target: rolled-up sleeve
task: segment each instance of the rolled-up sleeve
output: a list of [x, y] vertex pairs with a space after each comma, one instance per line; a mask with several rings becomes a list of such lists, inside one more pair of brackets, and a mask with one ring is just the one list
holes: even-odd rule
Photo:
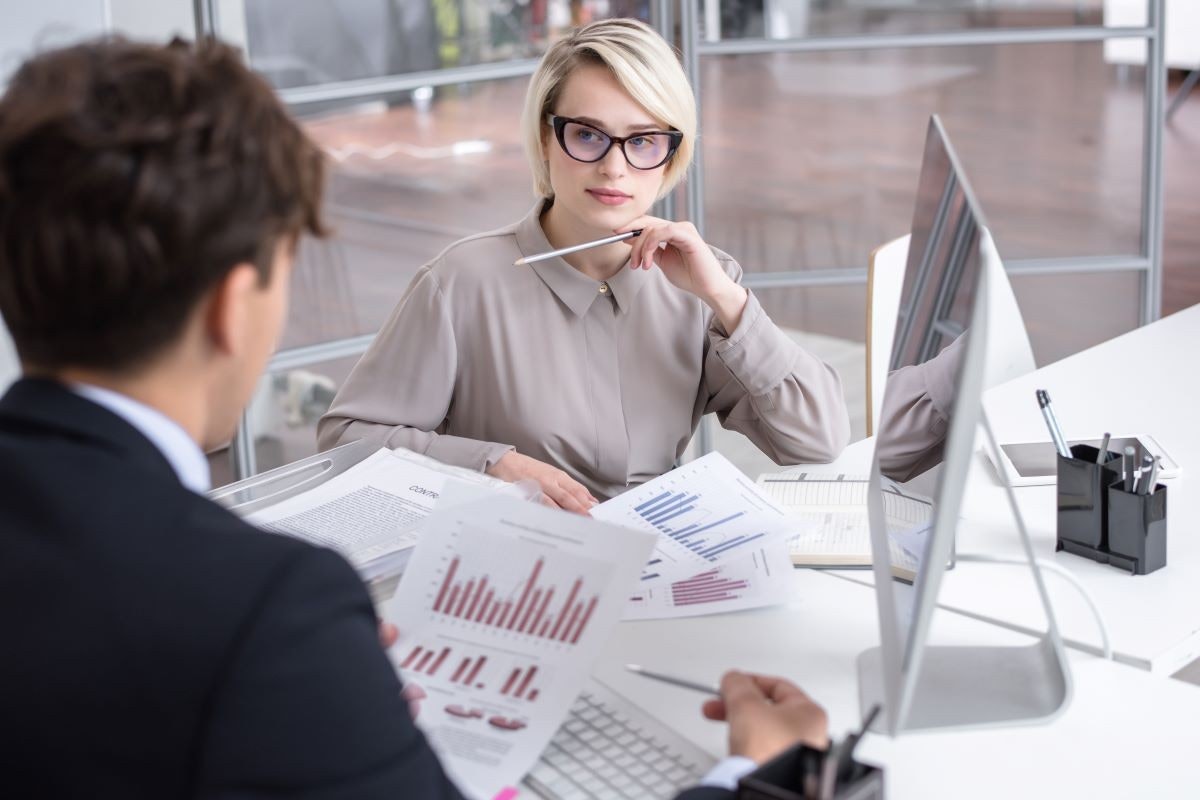
[[330, 408], [318, 424], [318, 444], [322, 450], [355, 440], [370, 440], [387, 447], [404, 447], [452, 465], [485, 471], [513, 447], [508, 445], [442, 434], [454, 394], [458, 361], [454, 329], [445, 298], [432, 269], [425, 267], [417, 275], [389, 319], [341, 387]]
[[[836, 370], [800, 346], [774, 323], [751, 291], [736, 330], [727, 334], [715, 316], [708, 329], [708, 352], [705, 363], [704, 390], [709, 393], [705, 411], [716, 412], [723, 427], [742, 433], [779, 465], [830, 461], [837, 457], [849, 441], [850, 423], [840, 380]], [[740, 280], [741, 269], [734, 263], [726, 265], [735, 280]]]

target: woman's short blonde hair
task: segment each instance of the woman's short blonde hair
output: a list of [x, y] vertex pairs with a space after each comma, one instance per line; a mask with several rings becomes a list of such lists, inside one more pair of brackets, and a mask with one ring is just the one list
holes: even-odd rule
[[535, 193], [543, 197], [553, 197], [548, 165], [543, 156], [544, 137], [554, 135], [545, 118], [553, 111], [566, 80], [577, 66], [589, 64], [605, 65], [618, 82], [651, 116], [683, 134], [682, 142], [666, 166], [660, 197], [675, 187], [684, 175], [692, 159], [697, 131], [697, 113], [693, 92], [674, 50], [658, 33], [640, 21], [629, 19], [608, 19], [591, 23], [575, 30], [551, 46], [541, 61], [529, 84], [522, 119], [524, 145], [533, 172]]

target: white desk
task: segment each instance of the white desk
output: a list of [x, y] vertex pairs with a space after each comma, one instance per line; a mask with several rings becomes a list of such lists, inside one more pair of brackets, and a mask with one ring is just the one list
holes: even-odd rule
[[[1194, 351], [1200, 344], [1200, 306], [1195, 306], [996, 387], [985, 394], [984, 407], [999, 441], [1035, 441], [1049, 438], [1034, 396], [1036, 388], [1048, 389], [1066, 438], [1096, 435], [1104, 431], [1152, 434], [1184, 469], [1182, 477], [1168, 481], [1168, 567], [1141, 577], [1056, 550], [1056, 505], [1054, 485], [1014, 489], [1037, 556], [1067, 569], [1087, 588], [1105, 618], [1116, 660], [1158, 673], [1171, 674], [1200, 656], [1200, 496], [1200, 423], [1196, 409], [1200, 391], [1200, 371]], [[939, 601], [944, 606], [1008, 623], [1026, 630], [1045, 630], [1044, 615], [1027, 568], [962, 562], [944, 578]], [[980, 449], [973, 459], [957, 539], [958, 552], [1023, 558], [1001, 480]], [[1059, 626], [1068, 644], [1099, 654], [1100, 636], [1093, 616], [1075, 589], [1048, 571], [1045, 577]], [[866, 441], [851, 446], [836, 465], [846, 472], [865, 472], [871, 445]], [[869, 571], [843, 571], [839, 576], [870, 585], [872, 577]]]
[[[859, 759], [884, 766], [888, 795], [891, 799], [1081, 797], [1095, 798], [1195, 797], [1198, 792], [1192, 767], [1196, 720], [1200, 719], [1200, 689], [1077, 652], [1071, 656], [1076, 696], [1066, 712], [1049, 724], [966, 732], [909, 734], [895, 739], [869, 734], [860, 746]], [[717, 757], [726, 754], [725, 727], [700, 717], [701, 695], [629, 674], [622, 665], [634, 662], [711, 683], [728, 667], [785, 675], [799, 683], [828, 710], [832, 734], [839, 736], [856, 725], [859, 717], [855, 660], [859, 652], [878, 643], [874, 595], [869, 589], [824, 573], [806, 570], [796, 572], [796, 601], [787, 606], [712, 617], [620, 624], [596, 671], [598, 677]], [[938, 644], [1022, 644], [1024, 636], [943, 611], [935, 616], [930, 642]], [[1141, 766], [1123, 773], [1120, 769], [1133, 763]]]
[[[1000, 442], [1046, 439], [1045, 426], [1033, 397], [1036, 387], [1049, 390], [1063, 431], [1068, 439], [1105, 431], [1150, 433], [1183, 467], [1183, 476], [1168, 482], [1168, 566], [1148, 576], [1135, 576], [1067, 553], [1055, 553], [1055, 487], [1022, 487], [1015, 491], [1038, 556], [1070, 570], [1089, 590], [1104, 615], [1118, 659], [1155, 672], [1172, 672], [1200, 656], [1200, 527], [1200, 424], [1197, 420], [1200, 378], [1195, 349], [1200, 346], [1200, 306], [1195, 306], [988, 391], [983, 404]], [[1019, 591], [1025, 578], [1016, 568], [965, 563], [946, 576], [941, 602], [1029, 626], [1040, 625], [1042, 615], [1031, 592]], [[976, 456], [958, 541], [960, 551], [1016, 555], [1019, 549], [999, 480], [981, 453]], [[1050, 574], [1055, 611], [1065, 635], [1075, 642], [1097, 643], [1095, 622], [1075, 591]]]

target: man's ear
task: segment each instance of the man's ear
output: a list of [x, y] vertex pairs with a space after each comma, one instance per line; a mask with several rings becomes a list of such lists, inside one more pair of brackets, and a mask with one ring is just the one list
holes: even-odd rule
[[204, 325], [207, 341], [218, 352], [225, 355], [236, 355], [242, 350], [250, 326], [253, 322], [254, 307], [253, 300], [254, 293], [261, 291], [259, 284], [259, 272], [253, 264], [241, 263], [231, 269], [210, 291], [204, 312]]

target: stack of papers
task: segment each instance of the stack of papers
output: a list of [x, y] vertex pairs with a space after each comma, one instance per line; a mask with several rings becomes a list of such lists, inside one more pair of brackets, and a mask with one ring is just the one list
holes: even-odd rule
[[339, 551], [358, 571], [366, 582], [400, 574], [417, 540], [417, 527], [432, 511], [447, 491], [470, 491], [465, 487], [476, 486], [499, 492], [514, 490], [512, 485], [480, 473], [450, 466], [403, 448], [393, 450], [384, 448], [337, 476], [311, 490], [246, 516], [247, 521], [261, 528], [288, 535]]

